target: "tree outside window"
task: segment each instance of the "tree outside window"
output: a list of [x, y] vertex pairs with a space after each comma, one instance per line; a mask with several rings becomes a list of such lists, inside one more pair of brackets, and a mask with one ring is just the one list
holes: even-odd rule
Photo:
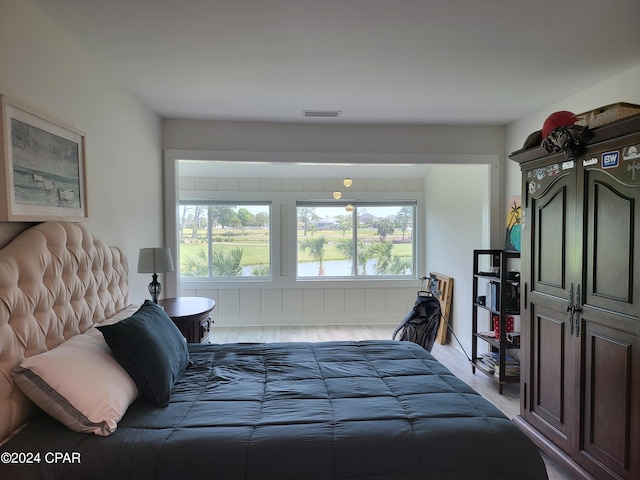
[[369, 204], [355, 205], [351, 213], [346, 212], [343, 206], [328, 206], [324, 204], [301, 203], [297, 207], [298, 219], [298, 237], [297, 274], [298, 278], [309, 278], [328, 277], [349, 278], [410, 277], [415, 273], [414, 256], [414, 233], [415, 204]]
[[179, 205], [178, 231], [180, 270], [181, 277], [203, 278], [248, 277], [269, 277], [271, 273], [270, 248], [270, 204], [241, 204], [184, 202]]

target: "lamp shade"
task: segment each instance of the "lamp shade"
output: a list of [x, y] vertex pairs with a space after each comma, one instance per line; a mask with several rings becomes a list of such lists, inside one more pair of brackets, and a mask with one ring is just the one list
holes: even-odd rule
[[170, 249], [165, 247], [156, 247], [152, 248], [142, 248], [139, 253], [138, 268], [138, 273], [160, 273], [173, 272], [174, 268]]

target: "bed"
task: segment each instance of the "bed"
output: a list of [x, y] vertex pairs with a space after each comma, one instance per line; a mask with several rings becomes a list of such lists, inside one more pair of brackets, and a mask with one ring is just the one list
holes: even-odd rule
[[[178, 478], [275, 479], [547, 479], [545, 466], [535, 446], [512, 422], [415, 343], [395, 341], [188, 345], [182, 336], [179, 341], [155, 304], [129, 305], [127, 260], [120, 249], [106, 246], [79, 223], [47, 222], [26, 230], [0, 252], [0, 440], [0, 479], [174, 479]], [[126, 364], [159, 339], [162, 351], [147, 375], [164, 377], [155, 391], [138, 376], [145, 368]], [[175, 368], [174, 357], [185, 367]]]

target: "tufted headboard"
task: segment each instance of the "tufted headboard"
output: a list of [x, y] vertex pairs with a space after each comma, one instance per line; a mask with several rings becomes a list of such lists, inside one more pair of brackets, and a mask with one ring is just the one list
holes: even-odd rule
[[28, 421], [34, 406], [13, 383], [11, 371], [27, 357], [52, 349], [71, 337], [87, 330], [90, 326], [114, 315], [128, 306], [128, 267], [126, 257], [120, 249], [108, 246], [94, 237], [83, 225], [63, 222], [47, 222], [32, 227], [18, 235], [13, 241], [0, 251], [0, 443], [17, 428]]

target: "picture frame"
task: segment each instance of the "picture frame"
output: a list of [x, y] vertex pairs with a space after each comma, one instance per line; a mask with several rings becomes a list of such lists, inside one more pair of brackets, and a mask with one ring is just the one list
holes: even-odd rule
[[83, 132], [4, 96], [0, 94], [0, 184], [4, 187], [0, 193], [0, 221], [35, 222], [55, 220], [77, 222], [88, 221], [86, 167], [86, 137]]
[[521, 231], [523, 223], [523, 213], [521, 205], [521, 196], [513, 196], [508, 199], [505, 241], [505, 250], [510, 251], [521, 251]]

